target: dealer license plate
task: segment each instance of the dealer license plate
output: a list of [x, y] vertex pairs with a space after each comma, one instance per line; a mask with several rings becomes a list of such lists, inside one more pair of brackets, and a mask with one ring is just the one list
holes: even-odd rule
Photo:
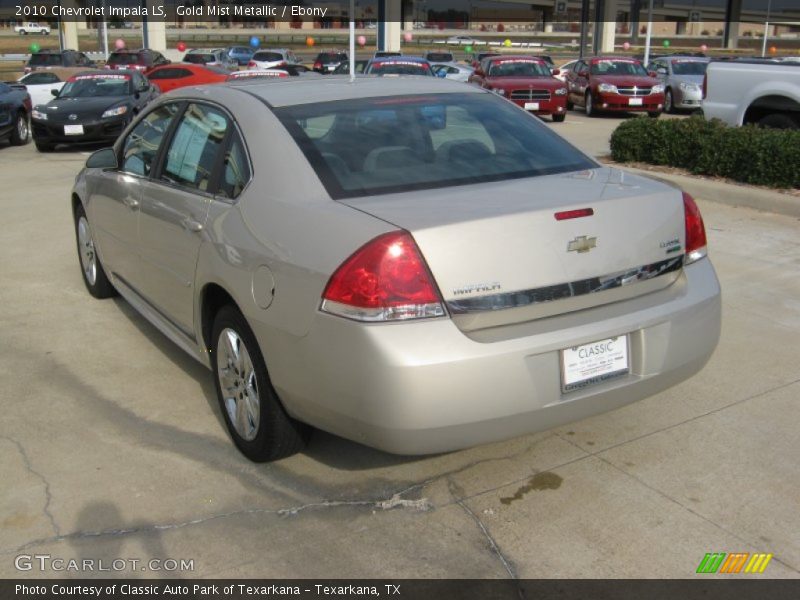
[[640, 98], [629, 98], [629, 105], [632, 106], [642, 106], [644, 101]]
[[627, 374], [629, 370], [628, 343], [628, 336], [619, 336], [561, 350], [562, 380], [562, 390], [566, 392], [575, 390], [604, 381]]
[[524, 105], [524, 109], [527, 110], [535, 111], [539, 110], [540, 104], [537, 102], [526, 102]]
[[84, 130], [82, 125], [64, 125], [64, 135], [84, 135]]

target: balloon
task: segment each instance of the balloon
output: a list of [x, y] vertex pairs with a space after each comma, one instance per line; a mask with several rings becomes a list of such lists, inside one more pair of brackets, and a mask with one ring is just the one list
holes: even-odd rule
[[367, 41], [365, 36], [361, 35], [359, 36], [358, 36], [356, 40], [359, 46], [364, 47]]
[[465, 52], [467, 53], [471, 53], [473, 52], [473, 48], [471, 45], [467, 45], [465, 48]]
[[39, 52], [40, 48], [40, 46], [39, 44], [34, 42], [30, 45], [29, 49], [31, 53], [35, 53]]
[[405, 42], [409, 43], [411, 42], [413, 38], [413, 34], [410, 32], [406, 32], [403, 34], [403, 38]]
[[776, 54], [778, 50], [776, 46], [771, 46], [769, 49], [770, 54]]
[[252, 36], [249, 41], [251, 47], [254, 48], [258, 48], [260, 45], [260, 39], [256, 36]]
[[708, 50], [708, 46], [706, 44], [702, 44], [700, 47], [700, 50], [704, 53]]
[[505, 41], [504, 39], [503, 45], [506, 47], [511, 47], [512, 43], [510, 39], [506, 39]]
[[629, 42], [624, 42], [623, 45], [623, 49], [627, 51], [628, 50], [629, 50], [631, 46]]
[[186, 45], [183, 41], [179, 41], [177, 45], [177, 50], [181, 52], [184, 52], [186, 49]]
[[663, 45], [665, 48], [669, 48], [671, 44], [672, 43], [668, 40], [664, 40]]
[[306, 42], [305, 42], [308, 47], [310, 47], [314, 46], [315, 42], [314, 38], [309, 36], [309, 37], [306, 38]]
[[116, 50], [120, 50], [124, 49], [126, 45], [124, 40], [122, 38], [118, 38], [117, 40], [116, 38], [114, 45]]

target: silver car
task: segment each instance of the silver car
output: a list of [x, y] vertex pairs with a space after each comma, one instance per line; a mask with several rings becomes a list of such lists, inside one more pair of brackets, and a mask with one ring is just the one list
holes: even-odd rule
[[474, 68], [468, 65], [456, 62], [446, 62], [442, 63], [432, 63], [431, 67], [435, 75], [439, 77], [461, 82], [467, 82], [470, 76], [474, 73]]
[[666, 56], [653, 60], [649, 66], [649, 70], [655, 71], [665, 87], [665, 98], [664, 111], [672, 114], [678, 110], [695, 110], [702, 107], [702, 85], [706, 70], [710, 59], [702, 57], [680, 56]]
[[312, 426], [393, 453], [416, 454], [442, 452], [522, 435], [613, 409], [673, 386], [700, 370], [715, 349], [720, 331], [720, 287], [708, 256], [703, 221], [692, 198], [669, 185], [602, 166], [573, 147], [541, 122], [495, 94], [437, 77], [240, 81], [177, 90], [152, 103], [110, 148], [94, 153], [76, 179], [72, 200], [81, 270], [88, 292], [101, 299], [118, 293], [180, 347], [211, 370], [227, 426], [237, 447], [253, 461], [273, 460], [301, 449]]

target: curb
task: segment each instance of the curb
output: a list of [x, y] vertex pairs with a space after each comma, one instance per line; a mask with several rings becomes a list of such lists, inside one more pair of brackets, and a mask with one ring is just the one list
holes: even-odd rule
[[770, 212], [792, 217], [800, 218], [800, 198], [774, 191], [763, 189], [708, 180], [697, 177], [656, 172], [616, 164], [608, 165], [678, 186], [697, 199], [715, 202], [736, 207], [746, 207], [762, 211]]

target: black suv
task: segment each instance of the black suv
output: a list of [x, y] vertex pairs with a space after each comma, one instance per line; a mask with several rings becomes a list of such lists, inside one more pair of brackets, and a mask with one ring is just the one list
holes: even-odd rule
[[74, 50], [40, 50], [39, 52], [33, 53], [23, 71], [27, 73], [37, 69], [59, 67], [77, 67], [96, 68], [96, 63], [88, 57], [85, 53]]
[[343, 62], [348, 61], [348, 56], [345, 52], [339, 51], [327, 51], [318, 54], [313, 64], [313, 70], [319, 73], [325, 74], [334, 72], [337, 67]]
[[154, 67], [163, 65], [172, 62], [156, 51], [148, 49], [140, 49], [138, 50], [119, 50], [111, 53], [106, 64], [106, 68], [114, 70], [121, 69], [132, 69], [142, 71], [147, 71]]

